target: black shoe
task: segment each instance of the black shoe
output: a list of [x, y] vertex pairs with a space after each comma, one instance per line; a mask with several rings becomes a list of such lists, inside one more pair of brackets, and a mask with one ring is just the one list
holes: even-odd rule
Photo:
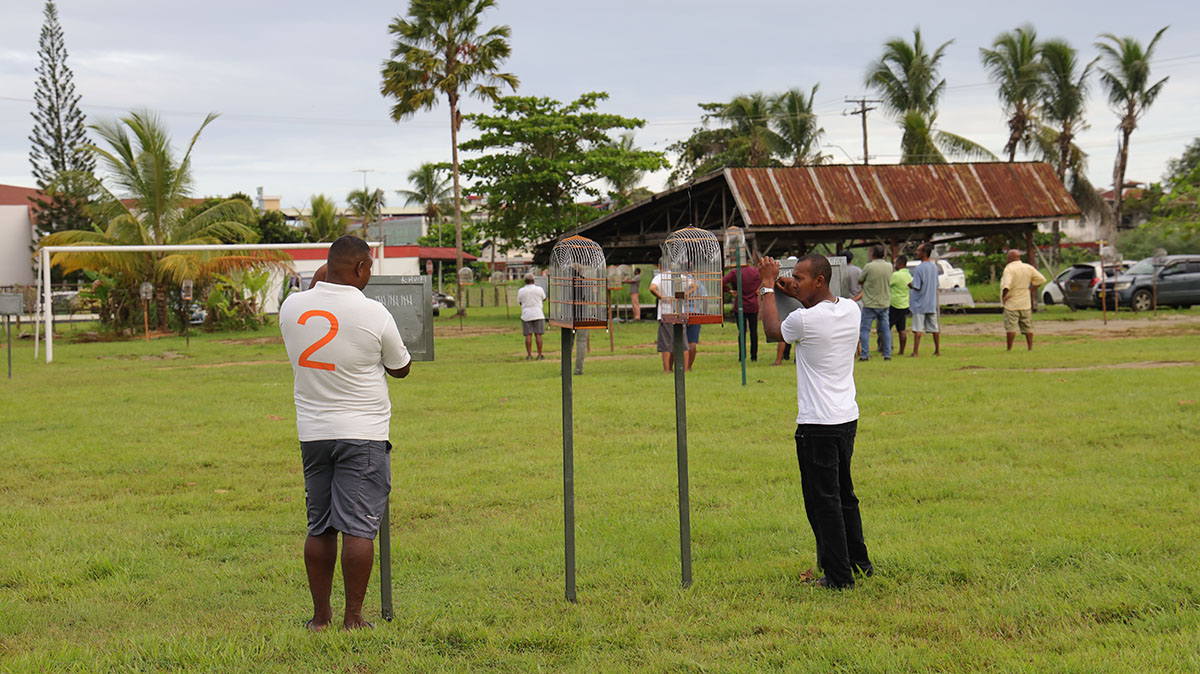
[[853, 582], [845, 585], [837, 585], [830, 581], [827, 576], [818, 579], [815, 583], [818, 587], [833, 590], [837, 590], [852, 589], [854, 586]]
[[859, 574], [865, 577], [872, 577], [874, 574], [874, 569], [873, 565], [869, 564], [864, 566], [854, 565], [853, 569], [854, 573]]

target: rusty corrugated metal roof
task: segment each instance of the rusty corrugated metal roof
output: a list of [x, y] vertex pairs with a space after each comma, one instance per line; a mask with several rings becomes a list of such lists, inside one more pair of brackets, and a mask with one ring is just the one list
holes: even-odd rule
[[754, 227], [794, 225], [832, 226], [879, 223], [1030, 221], [1080, 215], [1080, 210], [1048, 164], [1044, 163], [965, 163], [934, 165], [847, 165], [725, 170], [728, 183], [747, 225]]

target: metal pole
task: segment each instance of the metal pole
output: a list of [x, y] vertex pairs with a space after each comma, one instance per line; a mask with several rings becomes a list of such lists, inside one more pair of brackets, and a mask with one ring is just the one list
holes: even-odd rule
[[39, 350], [41, 319], [40, 305], [42, 274], [41, 268], [42, 262], [42, 256], [38, 255], [37, 288], [35, 295], [34, 311], [35, 333], [35, 362], [39, 354]]
[[5, 318], [5, 327], [7, 335], [7, 352], [8, 374], [8, 379], [12, 379], [12, 353], [11, 348], [12, 344], [11, 325], [9, 316], [6, 313]]
[[736, 251], [736, 268], [737, 310], [739, 342], [739, 356], [741, 368], [741, 380], [742, 386], [746, 386], [746, 342], [744, 313], [742, 291], [743, 293], [742, 278], [740, 271], [741, 267], [740, 245]]
[[1154, 264], [1152, 267], [1154, 276], [1153, 277], [1153, 305], [1154, 303], [1153, 314], [1156, 319], [1157, 317], [1157, 284], [1158, 274], [1160, 269], [1158, 265]]
[[611, 289], [606, 288], [606, 301], [608, 313], [608, 323], [607, 327], [610, 338], [610, 354], [615, 352], [613, 329], [612, 294]]
[[379, 534], [380, 558], [381, 606], [381, 617], [386, 621], [391, 622], [394, 617], [392, 594], [392, 577], [390, 531], [390, 497], [385, 502]]
[[505, 301], [506, 314], [506, 318], [510, 318], [509, 308], [508, 293], [508, 286], [506, 282], [504, 285], [504, 293], [503, 293]]
[[673, 327], [673, 340], [675, 388], [679, 517], [682, 587], [686, 589], [692, 585], [689, 496], [687, 454], [687, 430], [685, 388], [685, 360], [687, 352], [686, 333], [683, 324], [676, 323]]
[[53, 327], [52, 296], [50, 282], [50, 274], [49, 251], [43, 247], [43, 296], [44, 304], [43, 311], [45, 324], [46, 358], [46, 363], [52, 362], [53, 358]]
[[148, 301], [143, 298], [144, 322], [144, 330], [145, 342], [149, 343], [148, 342]]
[[575, 561], [574, 475], [573, 454], [573, 417], [571, 356], [574, 335], [572, 329], [562, 328], [562, 355], [561, 362], [563, 458], [564, 521], [565, 581], [565, 598], [572, 603], [576, 602]]

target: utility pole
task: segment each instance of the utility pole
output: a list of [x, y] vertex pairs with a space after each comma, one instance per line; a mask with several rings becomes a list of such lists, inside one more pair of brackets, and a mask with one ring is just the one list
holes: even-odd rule
[[863, 154], [863, 165], [869, 165], [867, 119], [867, 112], [877, 109], [876, 107], [868, 107], [868, 104], [877, 103], [882, 103], [882, 100], [861, 98], [857, 99], [850, 98], [846, 98], [844, 102], [858, 104], [859, 109], [855, 111], [851, 111], [844, 114], [857, 115], [861, 115], [862, 120]]
[[[374, 169], [354, 169], [353, 172], [360, 172], [363, 176], [363, 190], [364, 194], [367, 194], [367, 173], [374, 172]], [[369, 237], [369, 234], [367, 224], [365, 220], [369, 216], [376, 216], [375, 212], [370, 214], [364, 214], [364, 221], [363, 226], [364, 238]], [[382, 238], [382, 226], [380, 223], [380, 238]], [[374, 206], [372, 206], [371, 211], [375, 210]]]

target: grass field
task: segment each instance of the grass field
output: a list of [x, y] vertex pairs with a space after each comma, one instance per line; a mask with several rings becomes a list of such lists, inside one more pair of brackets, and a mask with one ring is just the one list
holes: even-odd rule
[[[1167, 311], [1148, 325], [1123, 314], [1107, 328], [1066, 329], [1095, 313], [1073, 315], [1058, 307], [1036, 319], [1047, 331], [1034, 352], [1003, 353], [999, 316], [947, 316], [942, 357], [874, 359], [856, 369], [861, 413], [854, 474], [877, 575], [848, 592], [829, 593], [798, 582], [814, 558], [794, 455], [795, 370], [768, 367], [774, 348], [767, 345], [740, 387], [735, 327], [706, 326], [688, 390], [695, 586], [679, 588], [673, 389], [653, 349], [654, 324], [617, 325], [613, 356], [605, 334], [595, 333], [585, 375], [574, 380], [579, 604], [563, 599], [561, 455], [558, 334], [547, 334], [547, 362], [525, 362], [518, 326], [499, 309], [473, 309], [462, 334], [453, 318], [438, 319], [437, 362], [414, 364], [410, 378], [392, 382], [394, 621], [369, 632], [310, 635], [301, 628], [310, 611], [301, 555], [305, 516], [289, 367], [275, 331], [194, 336], [189, 350], [182, 339], [76, 344], [65, 326], [51, 365], [35, 363], [29, 341], [15, 344], [13, 380], [0, 380], [0, 528], [0, 672], [288, 672], [478, 671], [1117, 672], [1200, 671], [1200, 311]], [[378, 615], [378, 581], [373, 578], [367, 604]]]

